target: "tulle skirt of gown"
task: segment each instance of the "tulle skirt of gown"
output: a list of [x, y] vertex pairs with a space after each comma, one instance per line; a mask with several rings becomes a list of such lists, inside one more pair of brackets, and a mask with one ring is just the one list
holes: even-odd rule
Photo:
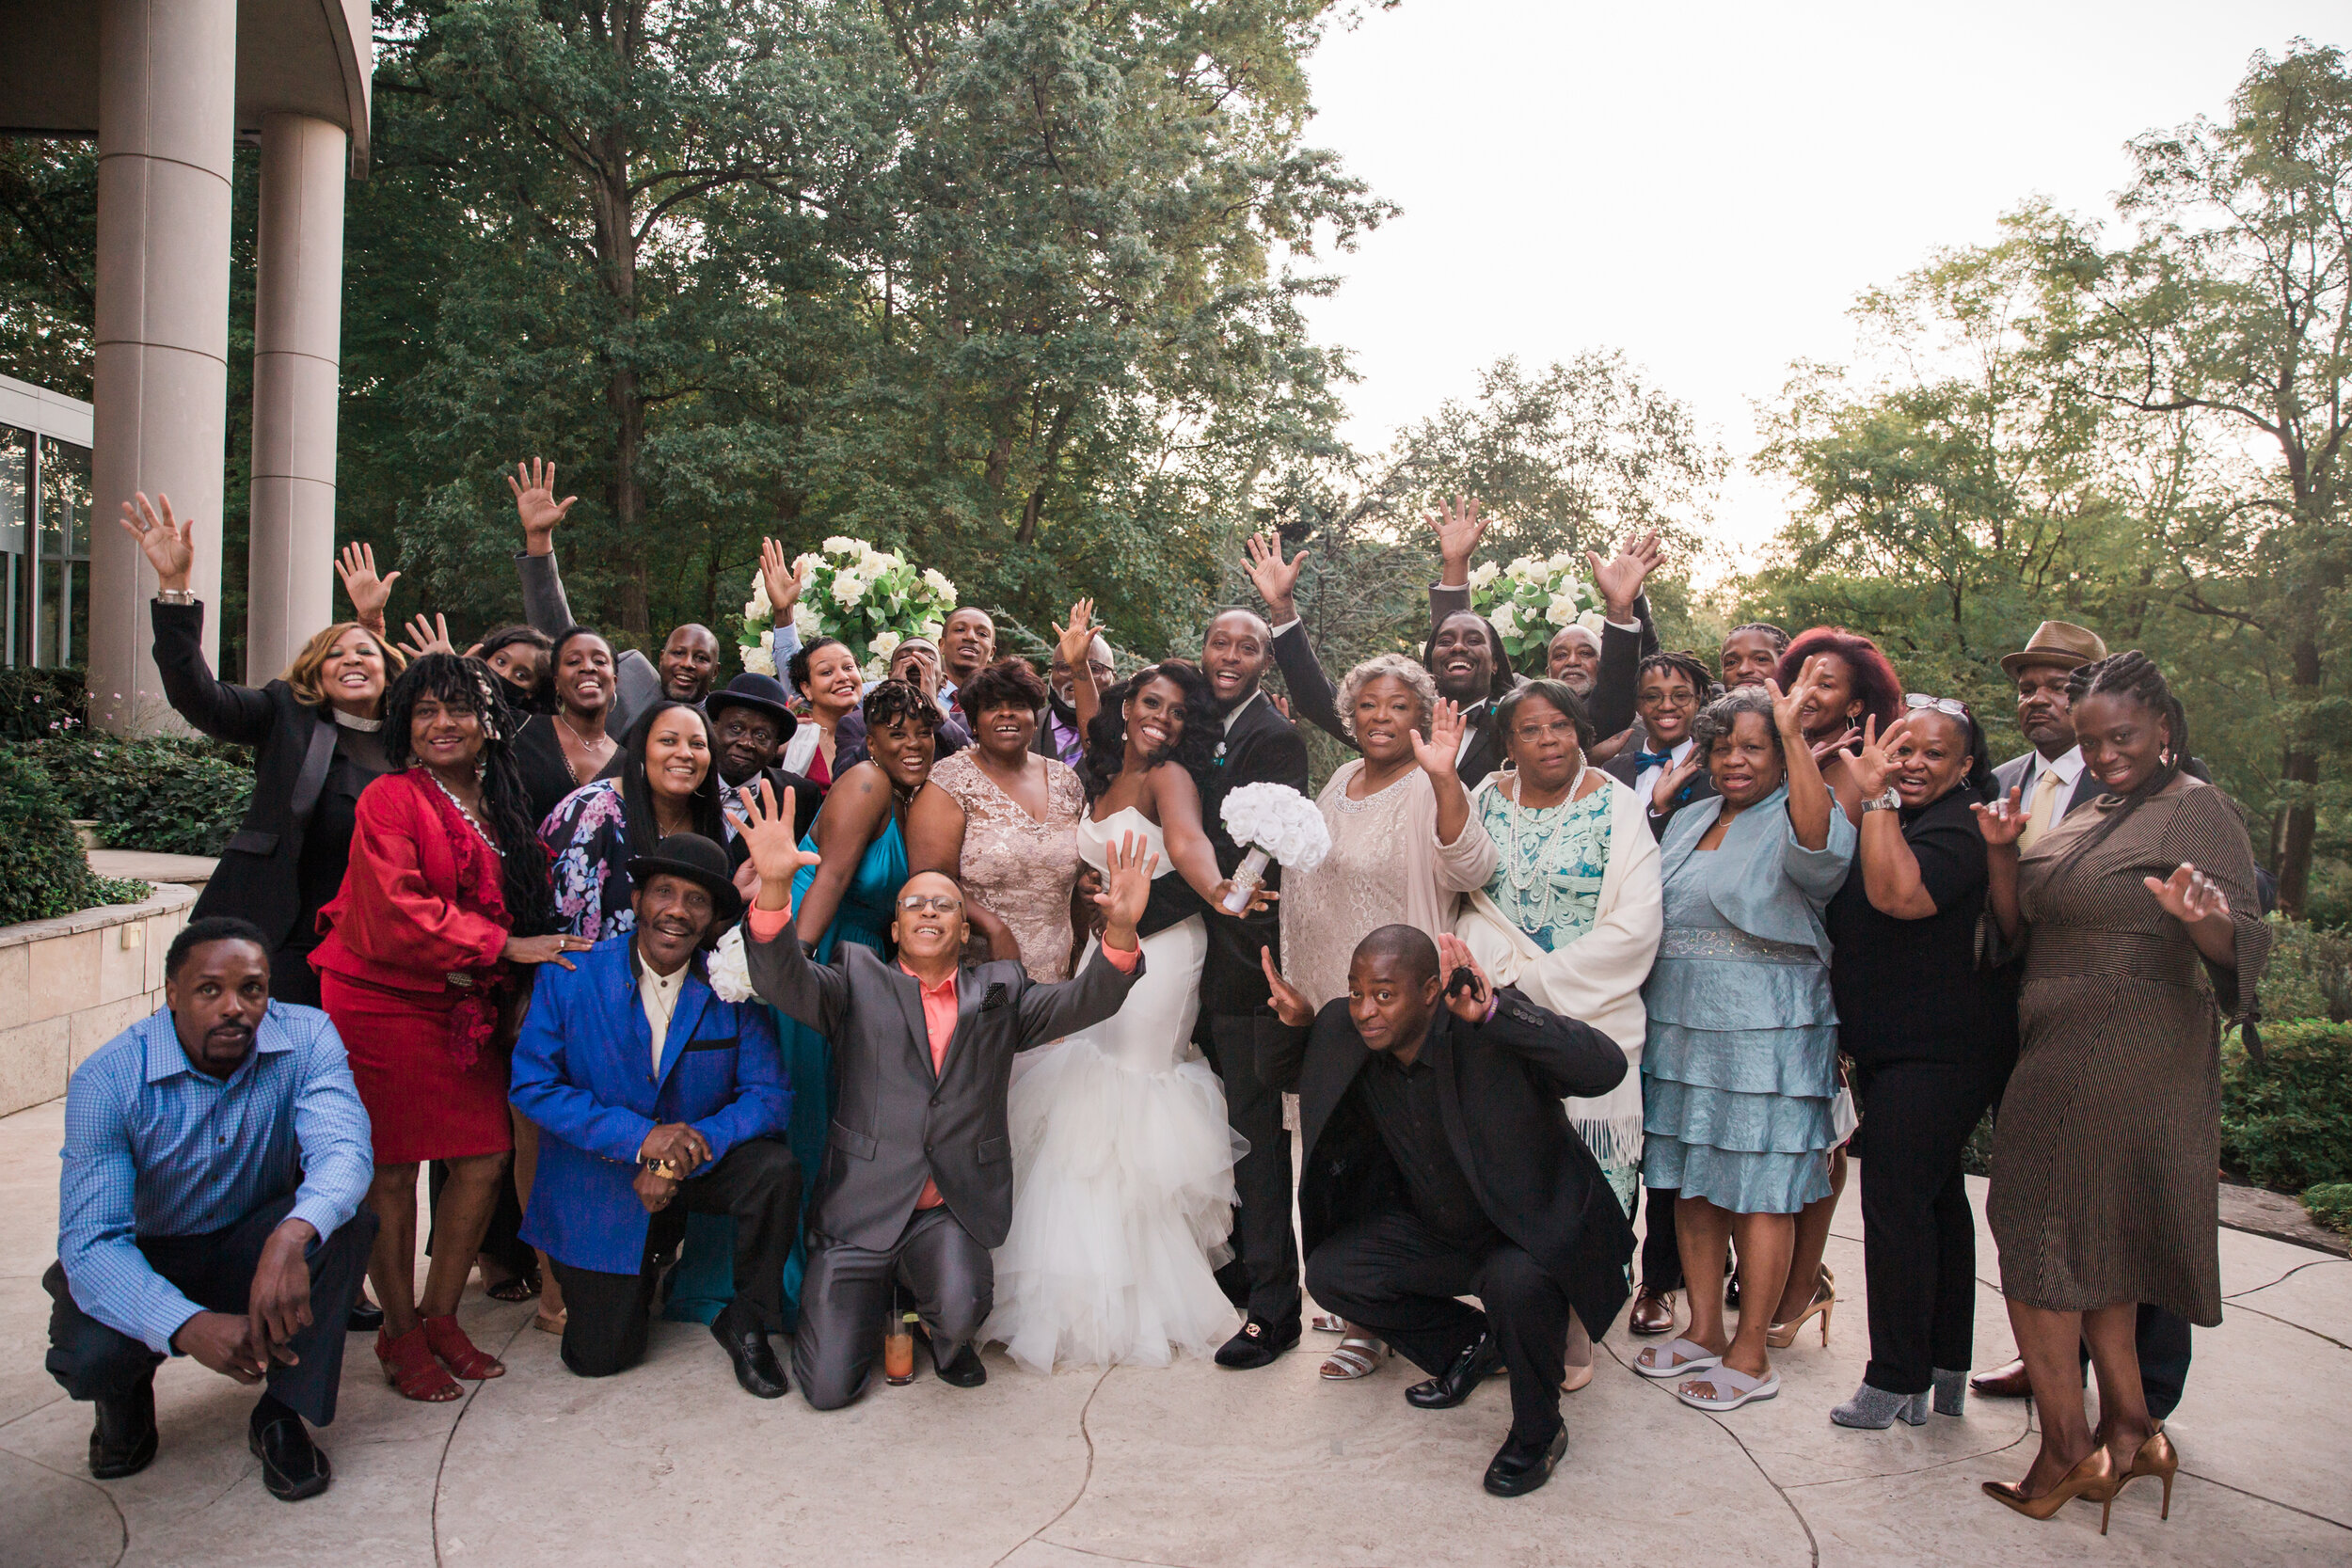
[[1003, 1343], [1017, 1364], [1040, 1373], [1069, 1366], [1168, 1365], [1178, 1351], [1209, 1356], [1236, 1328], [1236, 1313], [1212, 1275], [1227, 1259], [1239, 1140], [1229, 1128], [1221, 1084], [1190, 1044], [1207, 942], [1202, 918], [1197, 915], [1143, 940], [1147, 971], [1115, 1018], [1021, 1056], [1008, 1100], [1014, 1173], [1014, 1209], [1006, 1243], [994, 1252], [995, 1305], [981, 1339]]

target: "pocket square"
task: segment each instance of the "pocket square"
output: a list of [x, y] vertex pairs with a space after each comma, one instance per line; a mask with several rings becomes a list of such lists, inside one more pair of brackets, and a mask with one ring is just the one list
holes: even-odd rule
[[988, 985], [980, 1006], [982, 1010], [993, 1009], [1007, 1005], [1009, 998], [1008, 987], [1002, 982], [993, 982]]

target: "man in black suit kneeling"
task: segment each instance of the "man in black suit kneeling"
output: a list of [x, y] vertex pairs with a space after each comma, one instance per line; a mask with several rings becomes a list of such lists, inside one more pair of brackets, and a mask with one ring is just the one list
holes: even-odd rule
[[1397, 924], [1375, 930], [1355, 949], [1346, 996], [1314, 1012], [1264, 958], [1273, 1007], [1281, 1022], [1264, 1064], [1267, 1081], [1299, 1093], [1305, 1155], [1299, 1195], [1308, 1289], [1321, 1307], [1376, 1332], [1433, 1377], [1406, 1390], [1408, 1402], [1431, 1410], [1457, 1405], [1498, 1369], [1510, 1377], [1512, 1430], [1485, 1474], [1486, 1491], [1518, 1497], [1544, 1484], [1566, 1447], [1559, 1402], [1570, 1311], [1599, 1339], [1624, 1305], [1634, 1234], [1596, 1161], [1568, 1125], [1562, 1100], [1606, 1094], [1626, 1072], [1623, 1050], [1586, 1024], [1545, 1011], [1515, 990], [1494, 990], [1463, 942]]

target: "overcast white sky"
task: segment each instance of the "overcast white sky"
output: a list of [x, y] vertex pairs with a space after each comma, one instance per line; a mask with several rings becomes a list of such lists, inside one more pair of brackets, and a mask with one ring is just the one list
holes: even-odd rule
[[2123, 143], [2140, 131], [2221, 112], [2250, 55], [2303, 35], [2327, 43], [2352, 40], [2352, 4], [2264, 0], [1970, 0], [1965, 4], [1592, 3], [1588, 0], [1408, 0], [1327, 40], [1310, 66], [1318, 116], [1308, 134], [1405, 212], [1350, 254], [1327, 259], [1345, 280], [1334, 298], [1311, 307], [1318, 337], [1350, 348], [1363, 381], [1350, 391], [1353, 439], [1366, 447], [1475, 387], [1476, 371], [1507, 352], [1534, 369], [1590, 346], [1619, 346], [1714, 430], [1737, 464], [1718, 511], [1719, 575], [1772, 534], [1784, 506], [1779, 483], [1747, 474], [1752, 403], [1775, 396], [1792, 358], [1846, 359], [1853, 341], [1844, 311], [1857, 293], [1918, 264], [1933, 247], [1992, 239], [1998, 214], [2032, 193], [2101, 215], [2130, 175]]

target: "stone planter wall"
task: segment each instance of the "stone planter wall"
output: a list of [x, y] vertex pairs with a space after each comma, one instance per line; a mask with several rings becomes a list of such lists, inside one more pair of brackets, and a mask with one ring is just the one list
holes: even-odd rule
[[114, 1036], [162, 1005], [163, 964], [169, 943], [184, 925], [198, 889], [160, 883], [142, 903], [90, 910], [50, 920], [0, 927], [0, 1116], [62, 1096], [73, 1068]]

